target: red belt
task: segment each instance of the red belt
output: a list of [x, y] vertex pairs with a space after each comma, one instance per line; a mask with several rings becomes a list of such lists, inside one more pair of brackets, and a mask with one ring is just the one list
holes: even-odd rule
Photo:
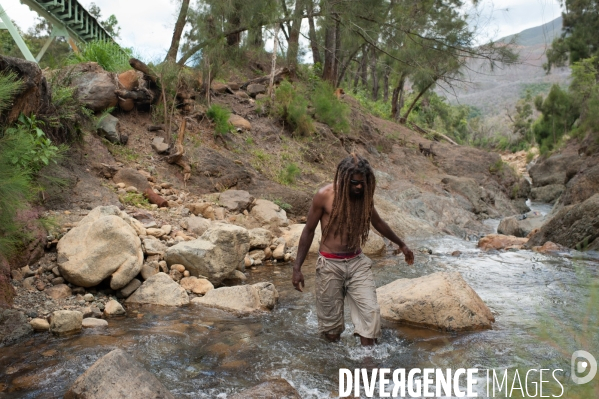
[[355, 257], [361, 254], [362, 250], [361, 249], [357, 251], [352, 253], [330, 253], [319, 251], [320, 255], [328, 259], [350, 259]]

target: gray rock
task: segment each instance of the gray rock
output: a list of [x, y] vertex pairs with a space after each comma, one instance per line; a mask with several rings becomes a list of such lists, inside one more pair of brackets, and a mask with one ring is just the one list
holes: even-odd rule
[[277, 378], [260, 384], [254, 387], [244, 390], [243, 391], [233, 395], [230, 399], [301, 399], [301, 397], [295, 389], [285, 380], [281, 378]]
[[70, 297], [72, 295], [72, 291], [70, 287], [69, 287], [65, 284], [59, 284], [48, 288], [44, 291], [47, 296], [53, 299], [62, 299]]
[[28, 320], [27, 316], [21, 312], [14, 309], [0, 309], [0, 346], [9, 345], [25, 337], [33, 332], [33, 329]]
[[566, 189], [565, 185], [561, 184], [552, 184], [547, 186], [533, 188], [531, 191], [531, 198], [536, 201], [548, 203], [554, 203], [561, 195]]
[[192, 277], [187, 277], [183, 278], [180, 282], [181, 287], [196, 294], [203, 295], [214, 288], [213, 284], [209, 280], [202, 278], [198, 278], [194, 276], [190, 276]]
[[148, 256], [155, 255], [159, 255], [163, 256], [167, 249], [167, 246], [159, 240], [152, 237], [148, 237], [143, 239], [143, 244], [144, 254]]
[[152, 262], [144, 263], [141, 271], [141, 275], [144, 280], [146, 280], [160, 271], [159, 267], [159, 263], [155, 261], [150, 261]]
[[252, 285], [242, 285], [231, 287], [224, 287], [212, 290], [208, 292], [202, 297], [192, 299], [192, 303], [220, 309], [243, 315], [273, 309], [278, 299], [278, 293], [272, 283], [259, 283]]
[[179, 306], [189, 304], [189, 298], [184, 288], [171, 279], [167, 274], [161, 272], [149, 278], [125, 301], [129, 304], [152, 304], [166, 306]]
[[522, 216], [513, 216], [502, 219], [497, 229], [497, 233], [505, 235], [512, 235], [518, 237], [527, 237], [529, 233], [535, 229], [540, 228], [546, 219], [540, 215], [536, 215], [530, 211], [526, 219], [522, 219]]
[[220, 194], [219, 198], [219, 202], [223, 207], [232, 212], [241, 212], [249, 207], [250, 204], [254, 201], [254, 197], [249, 194], [249, 192], [242, 190], [227, 190]]
[[122, 305], [119, 302], [115, 300], [111, 300], [106, 303], [104, 310], [104, 315], [107, 317], [122, 316], [126, 314], [126, 312]]
[[75, 95], [79, 102], [88, 108], [95, 112], [100, 112], [117, 105], [118, 101], [115, 91], [117, 89], [116, 80], [111, 73], [104, 71], [96, 62], [88, 62], [77, 65], [70, 69], [71, 85], [76, 88]]
[[82, 321], [82, 327], [85, 328], [101, 328], [108, 327], [108, 322], [105, 320], [97, 318], [84, 318]]
[[132, 294], [142, 285], [141, 281], [137, 279], [133, 279], [129, 284], [120, 290], [121, 295], [125, 298], [129, 297]]
[[115, 207], [100, 207], [95, 209], [83, 219], [59, 241], [57, 248], [58, 252], [58, 265], [62, 276], [71, 283], [83, 287], [92, 287], [111, 276], [110, 287], [116, 290], [125, 286], [141, 271], [143, 260], [143, 253], [140, 240], [134, 229], [119, 216], [113, 215], [103, 216], [107, 213], [120, 211]]
[[80, 311], [64, 310], [60, 310], [52, 313], [50, 324], [50, 331], [55, 334], [61, 335], [66, 334], [71, 334], [79, 332], [82, 328], [83, 315]]
[[183, 226], [190, 232], [200, 236], [207, 230], [211, 227], [211, 221], [202, 217], [195, 216], [191, 216], [183, 219]]
[[147, 371], [127, 353], [120, 349], [115, 349], [97, 361], [77, 379], [65, 394], [64, 399], [145, 399], [152, 398], [169, 399], [174, 399], [173, 395], [165, 388], [155, 376]]
[[153, 140], [151, 145], [155, 152], [159, 153], [157, 154], [162, 154], [167, 152], [169, 148], [168, 144], [164, 142], [164, 138], [162, 137], [155, 137]]
[[97, 126], [97, 132], [100, 136], [105, 138], [109, 141], [114, 144], [126, 144], [128, 141], [128, 136], [120, 133], [119, 128], [119, 119], [109, 114], [107, 114], [98, 121]]
[[270, 245], [272, 238], [272, 234], [269, 230], [261, 228], [255, 228], [250, 230], [249, 229], [250, 249], [263, 249]]
[[251, 84], [247, 86], [247, 90], [248, 94], [252, 97], [256, 97], [256, 95], [266, 93], [266, 86], [261, 84]]
[[203, 234], [199, 239], [180, 243], [169, 248], [166, 253], [165, 257], [168, 264], [182, 264], [189, 271], [192, 276], [204, 276], [214, 284], [218, 284], [231, 275], [242, 263], [249, 248], [249, 235], [247, 230], [238, 226], [218, 223], [214, 225]]
[[277, 227], [285, 227], [289, 225], [289, 221], [287, 218], [286, 212], [277, 205], [270, 201], [262, 199], [255, 200], [255, 204], [250, 213], [257, 221], [263, 225], [273, 225]]

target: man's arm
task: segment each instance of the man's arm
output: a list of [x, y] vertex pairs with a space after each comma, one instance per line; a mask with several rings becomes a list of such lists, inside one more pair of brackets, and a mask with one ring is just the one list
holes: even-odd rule
[[385, 221], [383, 221], [376, 210], [377, 209], [373, 209], [371, 220], [373, 227], [382, 235], [394, 243], [398, 245], [405, 257], [406, 263], [412, 265], [414, 262], [414, 254], [407, 246], [392, 230]]
[[301, 267], [306, 257], [313, 240], [316, 227], [317, 227], [323, 213], [325, 196], [319, 191], [314, 197], [307, 217], [307, 221], [299, 240], [297, 255], [293, 267], [293, 273], [292, 282], [296, 290], [303, 292], [304, 282], [303, 274], [301, 272]]

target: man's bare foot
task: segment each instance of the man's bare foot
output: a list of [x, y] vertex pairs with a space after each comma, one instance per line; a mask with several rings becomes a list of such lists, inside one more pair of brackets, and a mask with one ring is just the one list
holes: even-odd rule
[[338, 342], [340, 339], [340, 334], [328, 333], [324, 333], [325, 338], [330, 342]]

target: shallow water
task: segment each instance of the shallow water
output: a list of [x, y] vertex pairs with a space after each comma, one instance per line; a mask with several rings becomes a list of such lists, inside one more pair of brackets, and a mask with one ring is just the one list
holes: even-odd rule
[[[303, 268], [307, 291], [302, 294], [292, 289], [290, 265], [264, 266], [252, 271], [248, 283], [271, 280], [280, 292], [280, 303], [274, 311], [263, 316], [238, 318], [221, 311], [194, 306], [175, 309], [155, 307], [130, 308], [127, 318], [109, 320], [109, 328], [104, 330], [85, 330], [82, 334], [67, 338], [57, 338], [43, 332], [26, 341], [0, 350], [0, 398], [60, 398], [75, 379], [100, 357], [116, 348], [123, 348], [159, 378], [175, 396], [183, 398], [222, 398], [274, 376], [284, 377], [298, 390], [303, 398], [322, 398], [337, 397], [339, 368], [410, 368], [418, 367], [461, 368], [487, 368], [528, 367], [541, 364], [564, 368], [564, 358], [550, 344], [539, 341], [541, 321], [560, 322], [579, 331], [582, 327], [586, 303], [586, 284], [599, 273], [599, 261], [591, 254], [583, 259], [547, 256], [528, 251], [482, 253], [476, 247], [476, 243], [447, 237], [410, 243], [413, 248], [424, 246], [432, 249], [433, 255], [418, 253], [413, 268], [391, 254], [374, 260], [373, 270], [377, 287], [400, 278], [413, 278], [439, 271], [458, 271], [493, 311], [497, 320], [492, 330], [454, 335], [384, 322], [382, 343], [373, 351], [362, 349], [353, 336], [351, 323], [346, 313], [346, 329], [340, 343], [330, 344], [318, 338], [313, 292], [315, 258], [308, 258]], [[577, 274], [576, 267], [584, 268], [586, 275]], [[456, 250], [462, 252], [458, 258], [449, 255]], [[599, 333], [594, 325], [592, 333], [596, 338]]]

